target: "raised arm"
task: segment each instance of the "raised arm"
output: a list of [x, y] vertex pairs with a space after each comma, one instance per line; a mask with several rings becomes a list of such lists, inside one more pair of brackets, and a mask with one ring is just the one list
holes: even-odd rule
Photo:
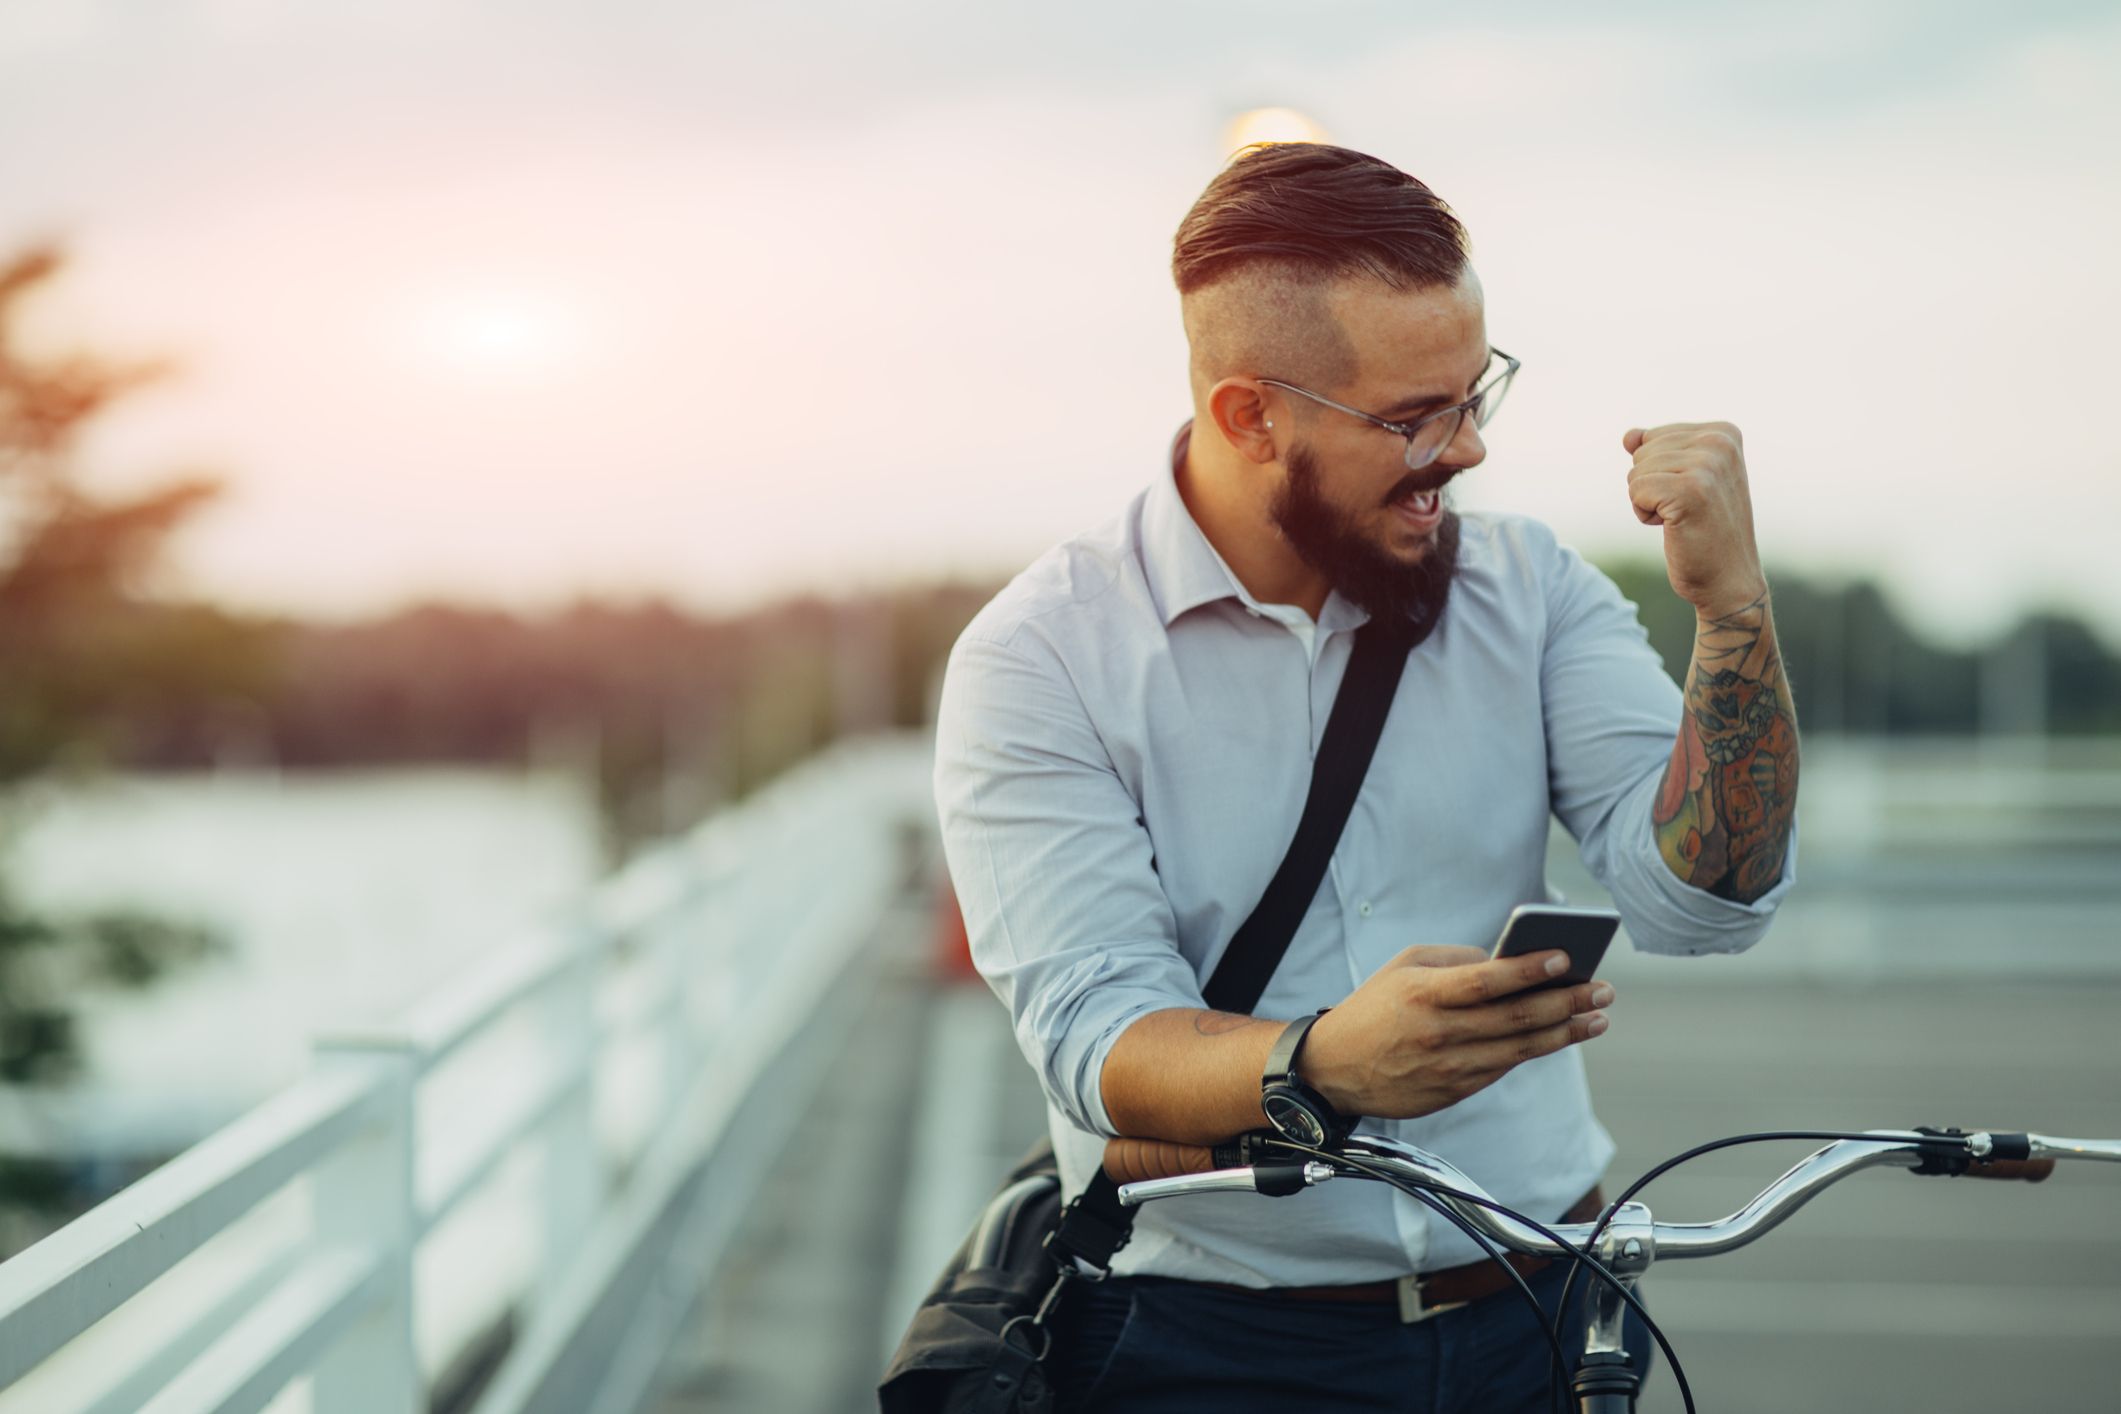
[[1795, 806], [1799, 759], [1794, 707], [1784, 676], [1766, 591], [1739, 609], [1699, 618], [1679, 729], [1653, 812], [1656, 837], [1664, 861], [1680, 879], [1724, 898], [1746, 904], [1766, 893], [1781, 877]]
[[1764, 896], [1781, 879], [1794, 821], [1799, 759], [1794, 703], [1785, 678], [1754, 534], [1741, 435], [1730, 423], [1673, 424], [1626, 433], [1623, 446], [1634, 458], [1628, 484], [1637, 519], [1663, 527], [1667, 568], [1673, 587], [1697, 612], [1697, 633], [1674, 745], [1651, 812], [1658, 848], [1666, 865], [1679, 880], [1742, 905]]

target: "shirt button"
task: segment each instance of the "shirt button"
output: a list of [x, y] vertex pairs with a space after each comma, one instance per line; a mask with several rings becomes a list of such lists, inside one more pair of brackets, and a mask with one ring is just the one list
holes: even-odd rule
[[1369, 917], [1372, 913], [1372, 906], [1371, 902], [1367, 900], [1362, 900], [1358, 906], [1358, 912], [1363, 917]]

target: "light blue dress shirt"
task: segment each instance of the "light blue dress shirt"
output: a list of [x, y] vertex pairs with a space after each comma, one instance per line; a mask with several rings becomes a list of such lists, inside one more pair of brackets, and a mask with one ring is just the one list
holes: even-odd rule
[[[1112, 1133], [1098, 1082], [1115, 1038], [1151, 1011], [1202, 1007], [1202, 987], [1283, 857], [1308, 791], [1313, 759], [1364, 613], [1335, 592], [1310, 633], [1246, 592], [1191, 518], [1167, 464], [1115, 521], [1047, 551], [977, 615], [952, 650], [939, 709], [935, 783], [945, 850], [978, 970], [1010, 1011], [1019, 1045], [1042, 1082], [1067, 1193], [1085, 1185]], [[1654, 844], [1650, 808], [1680, 720], [1681, 697], [1615, 585], [1531, 518], [1470, 513], [1463, 518], [1459, 574], [1439, 628], [1411, 656], [1370, 769], [1319, 891], [1255, 1012], [1288, 1019], [1334, 1004], [1410, 943], [1491, 946], [1513, 906], [1550, 897], [1543, 874], [1550, 813], [1578, 840], [1586, 867], [1613, 895], [1635, 947], [1675, 955], [1740, 951], [1759, 939], [1794, 879], [1794, 845], [1781, 883], [1751, 906], [1718, 899], [1674, 878]], [[1172, 1200], [1144, 1208], [1114, 1270], [1263, 1286], [1357, 1283], [1462, 1264], [1482, 1255], [1460, 1232], [1382, 1184], [1342, 1182], [1283, 1199], [1233, 1193]], [[1422, 1119], [1365, 1124], [1445, 1156], [1505, 1203], [1553, 1220], [1600, 1179], [1614, 1146], [1591, 1112], [1582, 1059], [1575, 1048], [1523, 1065], [1471, 1098]]]

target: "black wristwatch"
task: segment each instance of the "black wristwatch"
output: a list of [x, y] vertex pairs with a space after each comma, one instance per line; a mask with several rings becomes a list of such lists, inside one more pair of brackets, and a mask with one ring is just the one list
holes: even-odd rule
[[1293, 1022], [1279, 1036], [1268, 1058], [1262, 1078], [1262, 1110], [1277, 1132], [1291, 1141], [1315, 1148], [1337, 1142], [1353, 1130], [1353, 1119], [1343, 1116], [1316, 1090], [1296, 1075], [1296, 1061], [1309, 1032], [1328, 1008]]

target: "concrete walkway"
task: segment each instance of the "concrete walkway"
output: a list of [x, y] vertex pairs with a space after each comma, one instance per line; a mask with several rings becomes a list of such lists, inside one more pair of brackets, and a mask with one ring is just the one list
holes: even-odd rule
[[654, 1414], [814, 1414], [875, 1408], [880, 1313], [898, 1256], [902, 1201], [918, 1109], [925, 1019], [934, 1002], [924, 969], [928, 919], [911, 900], [905, 913], [879, 932], [878, 944], [892, 953], [874, 996], [850, 1034], [818, 1039], [839, 1048], [838, 1083], [829, 1085], [784, 1153], [719, 1276], [690, 1314], [647, 1408]]

